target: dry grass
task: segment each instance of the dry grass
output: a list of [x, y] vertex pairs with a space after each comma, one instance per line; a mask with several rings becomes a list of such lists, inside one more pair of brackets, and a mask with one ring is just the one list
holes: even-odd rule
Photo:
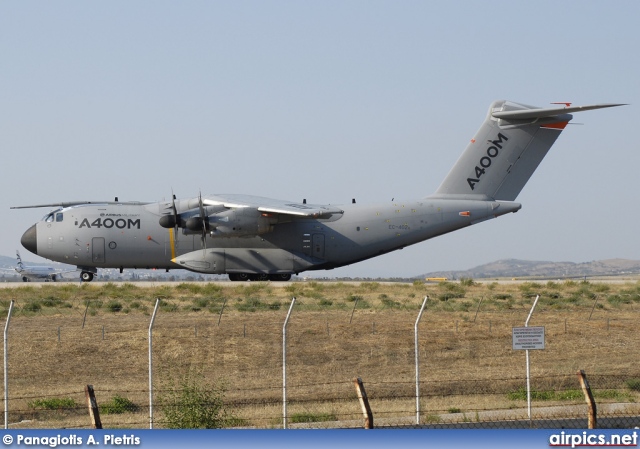
[[[585, 370], [594, 389], [602, 391], [599, 402], [635, 402], [638, 393], [626, 387], [626, 380], [640, 378], [636, 362], [640, 340], [636, 322], [640, 306], [640, 284], [633, 282], [619, 284], [573, 283], [477, 284], [465, 281], [438, 285], [364, 283], [357, 285], [337, 283], [295, 283], [279, 288], [267, 283], [231, 284], [183, 284], [173, 287], [139, 288], [132, 284], [99, 286], [49, 285], [0, 290], [0, 302], [6, 315], [9, 298], [16, 301], [10, 325], [9, 362], [10, 421], [21, 427], [87, 427], [83, 386], [93, 384], [100, 404], [119, 394], [141, 407], [134, 413], [101, 416], [104, 427], [148, 427], [148, 326], [156, 297], [163, 297], [153, 331], [154, 391], [160, 395], [168, 382], [191, 372], [199, 372], [212, 382], [223, 381], [227, 389], [226, 400], [245, 426], [280, 427], [282, 410], [282, 327], [292, 296], [297, 298], [288, 329], [287, 388], [289, 416], [300, 414], [322, 415], [341, 421], [362, 420], [351, 379], [362, 377], [377, 419], [391, 418], [400, 421], [415, 414], [414, 324], [424, 295], [431, 297], [419, 326], [422, 410], [425, 421], [476, 420], [485, 410], [507, 410], [513, 418], [520, 416], [525, 403], [508, 395], [525, 386], [525, 353], [511, 350], [511, 328], [523, 325], [536, 294], [542, 295], [530, 325], [546, 327], [546, 350], [531, 352], [532, 387], [538, 391], [565, 391], [579, 388], [575, 372]], [[55, 411], [36, 411], [28, 404], [38, 398], [74, 398], [79, 409]], [[537, 405], [584, 404], [584, 399], [570, 400], [551, 398]], [[162, 426], [161, 410], [156, 410], [157, 425]]]

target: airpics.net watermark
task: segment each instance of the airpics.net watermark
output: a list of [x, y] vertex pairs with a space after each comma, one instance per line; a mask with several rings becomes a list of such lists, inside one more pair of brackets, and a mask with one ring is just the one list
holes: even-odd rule
[[638, 447], [638, 436], [636, 431], [624, 434], [613, 434], [593, 433], [585, 431], [578, 433], [573, 433], [563, 431], [557, 434], [552, 434], [549, 438], [549, 447], [569, 447], [573, 448], [580, 447]]
[[13, 435], [5, 434], [2, 439], [5, 446], [20, 446], [31, 447], [35, 446], [55, 448], [57, 447], [90, 445], [101, 446], [136, 446], [141, 444], [141, 438], [133, 434], [116, 435], [110, 434], [97, 437], [93, 435], [81, 436], [74, 434], [65, 435], [43, 436]]

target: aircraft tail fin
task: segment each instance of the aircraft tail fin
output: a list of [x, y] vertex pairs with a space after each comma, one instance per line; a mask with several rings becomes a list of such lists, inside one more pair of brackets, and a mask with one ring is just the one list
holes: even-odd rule
[[565, 127], [573, 117], [570, 113], [617, 106], [622, 104], [606, 104], [572, 107], [568, 104], [564, 107], [540, 108], [501, 100], [493, 103], [483, 124], [468, 146], [432, 197], [445, 197], [475, 198], [510, 201], [515, 199]]
[[18, 250], [17, 252], [16, 250], [17, 260], [17, 265], [19, 269], [20, 270], [24, 270], [24, 266], [20, 255]]

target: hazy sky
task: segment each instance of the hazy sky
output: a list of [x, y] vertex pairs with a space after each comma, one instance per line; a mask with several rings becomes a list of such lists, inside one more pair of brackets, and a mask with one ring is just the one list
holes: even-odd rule
[[[640, 125], [640, 1], [446, 1], [113, 1], [1, 2], [0, 7], [0, 117], [2, 234], [0, 255], [13, 256], [23, 232], [49, 210], [9, 210], [11, 206], [61, 201], [110, 199], [152, 201], [169, 198], [172, 188], [179, 198], [216, 193], [245, 193], [290, 200], [332, 204], [417, 199], [433, 193], [483, 121], [492, 100], [503, 99], [541, 106], [567, 100], [577, 105], [610, 102], [631, 104], [624, 107], [575, 114], [574, 121], [585, 125], [567, 127], [517, 200], [524, 205], [521, 211], [352, 266], [315, 274], [335, 276], [411, 276], [435, 270], [464, 269], [503, 258], [579, 262], [611, 258], [640, 259], [638, 189], [640, 150], [634, 129]], [[43, 260], [23, 250], [27, 262]]]

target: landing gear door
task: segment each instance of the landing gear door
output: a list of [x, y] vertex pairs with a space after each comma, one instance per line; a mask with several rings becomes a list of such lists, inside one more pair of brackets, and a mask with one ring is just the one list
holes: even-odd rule
[[92, 259], [93, 263], [100, 264], [105, 264], [105, 239], [100, 237], [92, 238]]

